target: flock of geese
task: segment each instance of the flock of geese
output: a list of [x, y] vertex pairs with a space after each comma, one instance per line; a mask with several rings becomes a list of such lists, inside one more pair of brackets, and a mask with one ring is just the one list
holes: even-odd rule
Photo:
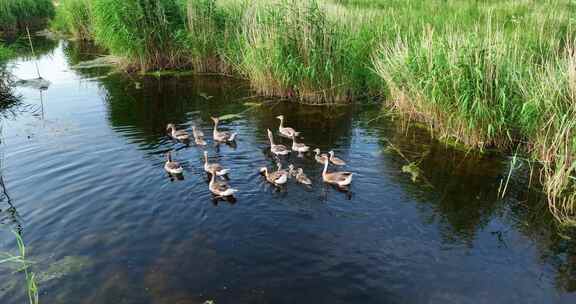
[[[209, 187], [210, 192], [217, 198], [226, 198], [233, 197], [238, 190], [230, 187], [227, 181], [227, 176], [230, 170], [217, 163], [210, 163], [208, 157], [208, 152], [204, 150], [204, 171], [208, 173], [210, 178]], [[323, 165], [322, 178], [324, 182], [344, 189], [351, 184], [353, 173], [344, 171], [336, 172], [328, 172], [329, 163], [339, 166], [345, 166], [346, 162], [335, 156], [332, 150], [327, 154], [321, 153], [320, 149], [313, 149], [316, 161]], [[284, 115], [275, 117], [281, 121], [278, 128], [279, 135], [293, 140], [290, 148], [284, 145], [275, 143], [273, 132], [268, 128], [267, 133], [270, 144], [270, 151], [277, 157], [285, 156], [293, 152], [297, 152], [299, 157], [310, 151], [310, 147], [303, 143], [297, 141], [297, 137], [301, 134], [292, 128], [284, 126]], [[260, 167], [259, 172], [265, 177], [266, 181], [275, 186], [281, 186], [287, 183], [289, 179], [294, 178], [299, 183], [308, 186], [312, 185], [312, 181], [307, 177], [302, 168], [296, 168], [291, 164], [286, 171], [281, 164], [278, 160], [276, 170]], [[187, 145], [192, 139], [196, 145], [203, 146], [207, 145], [203, 132], [194, 126], [192, 128], [192, 138], [186, 130], [178, 130], [174, 124], [167, 124], [167, 130], [171, 138]], [[214, 123], [213, 139], [216, 144], [222, 143], [230, 144], [235, 142], [237, 134], [218, 130], [219, 118], [211, 117]], [[183, 175], [183, 168], [179, 162], [172, 160], [171, 153], [167, 152], [164, 168], [167, 173], [174, 176]]]

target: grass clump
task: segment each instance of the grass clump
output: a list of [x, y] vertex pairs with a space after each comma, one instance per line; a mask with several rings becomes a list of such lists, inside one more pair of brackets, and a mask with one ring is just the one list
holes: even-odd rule
[[35, 28], [44, 24], [48, 19], [53, 17], [54, 13], [54, 6], [52, 0], [0, 0], [0, 36], [5, 35], [12, 35], [20, 31], [25, 30], [26, 26]]
[[93, 25], [91, 9], [91, 0], [61, 0], [57, 8], [54, 20], [52, 21], [51, 28], [59, 32], [71, 35], [75, 40], [91, 40], [93, 36]]
[[172, 68], [180, 67], [187, 64], [185, 52], [180, 42], [185, 34], [185, 19], [179, 6], [175, 0], [93, 0], [91, 8], [94, 25], [93, 29], [96, 42], [110, 50], [112, 54], [121, 56], [126, 60], [127, 66], [142, 70]]
[[4, 63], [6, 61], [14, 56], [14, 53], [12, 49], [6, 46], [4, 46], [0, 41], [0, 64]]
[[183, 10], [185, 10], [187, 35], [185, 44], [188, 51], [193, 68], [197, 72], [210, 72], [225, 73], [229, 74], [234, 73], [233, 65], [238, 62], [237, 57], [239, 53], [239, 29], [245, 2], [233, 0], [222, 1], [210, 0], [188, 0], [183, 3]]
[[[461, 7], [458, 14], [462, 20], [442, 15], [442, 25], [432, 20], [417, 31], [399, 31], [394, 39], [383, 39], [372, 58], [375, 72], [382, 78], [382, 87], [390, 97], [385, 101], [385, 107], [395, 109], [413, 119], [427, 123], [436, 136], [462, 143], [470, 147], [495, 147], [508, 151], [517, 147], [541, 163], [542, 184], [549, 197], [551, 211], [562, 223], [576, 225], [576, 147], [575, 126], [576, 66], [574, 55], [576, 21], [572, 17], [575, 9], [567, 0], [541, 3], [504, 1], [499, 3], [490, 1], [477, 4], [447, 1], [446, 7]], [[400, 13], [397, 20], [404, 19]]]

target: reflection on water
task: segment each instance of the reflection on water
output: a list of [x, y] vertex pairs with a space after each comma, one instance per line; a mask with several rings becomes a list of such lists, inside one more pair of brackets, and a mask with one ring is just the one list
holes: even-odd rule
[[[208, 299], [220, 303], [430, 303], [572, 303], [576, 298], [576, 235], [568, 230], [558, 233], [539, 194], [528, 190], [523, 170], [516, 172], [505, 198], [498, 198], [498, 187], [509, 166], [506, 157], [455, 150], [433, 141], [423, 130], [398, 128], [396, 121], [375, 118], [380, 115], [378, 106], [363, 105], [330, 108], [298, 105], [252, 97], [246, 82], [216, 77], [142, 77], [110, 73], [109, 69], [71, 70], [70, 65], [94, 57], [93, 50], [63, 43], [49, 56], [41, 57], [40, 68], [53, 84], [41, 99], [37, 92], [21, 89], [24, 103], [43, 106], [42, 117], [27, 112], [5, 125], [3, 174], [13, 200], [18, 202], [18, 220], [25, 232], [39, 271], [49, 277], [41, 286], [43, 303], [150, 303], [202, 303]], [[302, 158], [291, 156], [282, 163], [302, 167], [315, 184], [311, 189], [291, 183], [282, 191], [276, 191], [258, 174], [258, 167], [276, 165], [267, 148], [266, 128], [277, 130], [279, 113], [286, 115], [288, 125], [302, 132], [304, 142], [323, 151], [331, 149], [348, 162], [346, 169], [357, 173], [349, 195], [321, 184], [321, 167], [310, 154]], [[166, 123], [174, 123], [180, 128], [199, 127], [209, 138], [208, 152], [211, 160], [232, 169], [229, 182], [240, 190], [235, 204], [213, 202], [203, 168], [203, 148], [175, 143], [166, 135]], [[237, 146], [211, 145], [212, 117], [233, 113], [242, 113], [239, 118], [223, 122], [222, 128], [238, 132]], [[164, 155], [169, 150], [184, 167], [184, 180], [170, 180], [163, 171]], [[67, 265], [72, 261], [82, 261], [81, 266], [70, 266], [64, 275], [51, 275], [50, 265]], [[401, 168], [413, 161], [421, 174], [414, 183]], [[21, 79], [34, 72], [30, 62], [20, 62], [15, 72]], [[12, 292], [0, 291], [1, 303], [21, 303], [22, 298]], [[260, 107], [250, 104], [265, 101]], [[0, 250], [13, 244], [5, 242]]]

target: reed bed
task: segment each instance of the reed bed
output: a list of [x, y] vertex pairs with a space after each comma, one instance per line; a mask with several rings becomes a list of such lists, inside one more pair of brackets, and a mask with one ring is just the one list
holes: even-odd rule
[[75, 40], [85, 41], [90, 40], [94, 37], [93, 28], [93, 23], [91, 9], [91, 0], [61, 0], [56, 9], [56, 15], [54, 20], [52, 20], [51, 27], [59, 32], [70, 34]]
[[24, 30], [26, 26], [36, 28], [54, 16], [54, 6], [52, 0], [0, 0], [0, 36], [5, 35], [12, 35], [20, 31]]
[[479, 149], [494, 147], [507, 151], [520, 149], [542, 164], [542, 183], [550, 198], [550, 209], [563, 223], [576, 224], [575, 158], [574, 115], [575, 73], [574, 52], [576, 37], [576, 2], [568, 0], [520, 1], [392, 0], [186, 0], [67, 0], [89, 4], [91, 18], [83, 18], [82, 24], [90, 24], [92, 38], [115, 55], [125, 58], [128, 67], [143, 70], [155, 70], [169, 68], [191, 68], [198, 72], [233, 74], [247, 79], [258, 94], [296, 99], [304, 103], [324, 104], [345, 103], [360, 97], [381, 98], [386, 108], [395, 110], [409, 118], [427, 123], [435, 136]]

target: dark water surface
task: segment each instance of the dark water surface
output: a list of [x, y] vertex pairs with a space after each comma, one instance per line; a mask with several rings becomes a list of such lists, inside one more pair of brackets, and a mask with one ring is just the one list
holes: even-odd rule
[[[380, 114], [378, 106], [314, 107], [274, 102], [255, 108], [243, 103], [263, 101], [253, 97], [244, 82], [212, 77], [129, 77], [108, 73], [107, 69], [73, 70], [69, 66], [89, 57], [73, 46], [63, 43], [40, 58], [40, 71], [54, 84], [44, 93], [29, 89], [19, 89], [26, 111], [2, 123], [2, 173], [9, 200], [4, 196], [0, 206], [0, 251], [15, 250], [15, 240], [9, 229], [20, 229], [39, 278], [41, 303], [202, 303], [207, 300], [219, 303], [576, 303], [576, 244], [570, 231], [558, 234], [537, 191], [528, 191], [525, 168], [514, 171], [504, 199], [498, 197], [498, 188], [509, 172], [510, 160], [497, 155], [461, 152], [436, 142], [420, 130], [406, 130], [390, 119], [373, 120]], [[285, 114], [289, 125], [301, 131], [305, 142], [324, 151], [332, 149], [349, 163], [346, 169], [357, 173], [350, 194], [320, 184], [321, 167], [309, 156], [302, 159], [292, 156], [289, 161], [303, 167], [315, 184], [310, 190], [290, 182], [284, 191], [275, 191], [258, 174], [258, 167], [274, 165], [267, 149], [266, 128], [276, 129], [276, 115]], [[225, 122], [222, 127], [239, 133], [236, 147], [208, 145], [209, 156], [232, 169], [230, 183], [240, 191], [234, 204], [213, 201], [201, 166], [203, 149], [174, 143], [166, 136], [165, 127], [169, 121], [190, 130], [193, 123], [201, 127], [211, 144], [211, 116], [242, 112], [242, 118]], [[21, 277], [4, 268], [0, 270], [0, 304], [20, 304], [25, 302]], [[185, 167], [184, 180], [171, 181], [163, 171], [164, 153], [170, 150]], [[14, 73], [22, 79], [36, 76], [33, 61], [15, 61]], [[401, 169], [411, 161], [417, 162], [421, 172], [415, 182]]]

